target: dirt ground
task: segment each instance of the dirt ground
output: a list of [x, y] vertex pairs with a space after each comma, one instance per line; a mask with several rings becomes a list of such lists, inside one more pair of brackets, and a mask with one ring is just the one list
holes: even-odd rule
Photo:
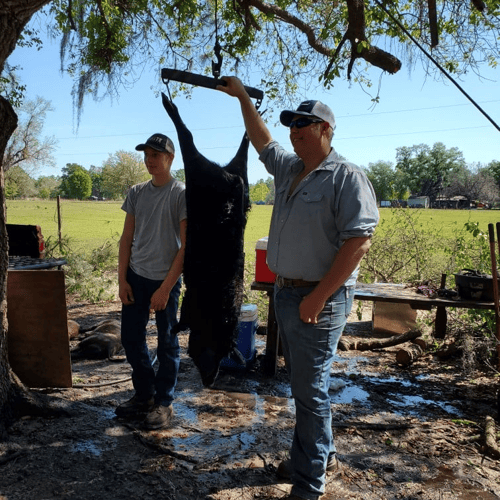
[[[294, 420], [294, 407], [282, 358], [276, 376], [266, 376], [261, 366], [266, 337], [257, 335], [258, 360], [249, 372], [222, 371], [213, 389], [205, 389], [193, 364], [186, 353], [187, 335], [181, 335], [182, 355], [173, 426], [166, 430], [145, 432], [138, 424], [115, 419], [114, 408], [133, 395], [127, 361], [85, 360], [72, 363], [74, 388], [38, 390], [54, 398], [55, 405], [66, 411], [66, 416], [54, 418], [26, 417], [11, 426], [7, 440], [0, 443], [0, 499], [5, 500], [105, 500], [123, 499], [214, 500], [281, 499], [289, 493], [291, 486], [275, 477], [276, 465], [286, 457], [291, 443]], [[340, 473], [329, 475], [325, 499], [404, 500], [491, 500], [500, 498], [500, 461], [483, 454], [481, 438], [486, 415], [497, 418], [496, 394], [498, 382], [491, 373], [464, 373], [460, 359], [438, 360], [428, 353], [408, 368], [399, 367], [395, 361], [396, 346], [378, 351], [339, 351], [332, 373], [331, 396], [334, 413], [333, 429], [342, 466]], [[87, 328], [103, 319], [119, 318], [119, 303], [99, 305], [71, 304], [67, 316]], [[345, 334], [346, 338], [372, 338], [370, 310], [364, 310], [361, 320], [352, 312]], [[152, 323], [149, 339], [152, 350], [156, 340]]]

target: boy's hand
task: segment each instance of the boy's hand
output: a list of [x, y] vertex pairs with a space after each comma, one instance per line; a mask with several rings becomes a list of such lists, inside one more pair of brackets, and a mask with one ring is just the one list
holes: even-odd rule
[[132, 288], [128, 282], [124, 282], [119, 284], [119, 297], [121, 301], [124, 305], [130, 305], [134, 303], [134, 298], [132, 290]]
[[151, 298], [150, 305], [150, 310], [155, 311], [159, 311], [165, 309], [167, 305], [170, 293], [170, 290], [164, 291], [161, 287], [154, 292]]

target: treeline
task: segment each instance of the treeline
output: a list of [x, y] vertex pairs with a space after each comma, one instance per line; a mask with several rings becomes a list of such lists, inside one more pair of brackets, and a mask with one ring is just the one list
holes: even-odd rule
[[[89, 199], [112, 200], [124, 199], [131, 186], [150, 178], [143, 161], [142, 155], [134, 152], [118, 151], [103, 163], [101, 167], [92, 166], [88, 169], [76, 163], [69, 163], [62, 170], [62, 176], [42, 176], [34, 179], [18, 166], [13, 167], [5, 173], [5, 195], [7, 199], [36, 197], [44, 199], [59, 197], [83, 200]], [[173, 176], [183, 179], [183, 171], [174, 171]]]
[[[59, 197], [82, 200], [92, 199], [105, 200], [117, 200], [124, 199], [131, 186], [140, 182], [150, 179], [141, 154], [132, 152], [118, 151], [103, 163], [102, 167], [91, 166], [87, 169], [77, 163], [69, 163], [62, 170], [62, 176], [41, 176], [35, 179], [17, 165], [10, 168], [5, 174], [5, 195], [7, 199], [26, 198], [36, 198], [47, 199]], [[250, 186], [250, 197], [252, 202], [270, 204], [274, 203], [274, 182], [270, 176], [266, 181], [261, 180]], [[179, 180], [185, 181], [184, 169], [172, 171], [173, 176]]]
[[[443, 144], [438, 142], [431, 147], [424, 144], [397, 148], [396, 163], [381, 160], [363, 167], [373, 185], [378, 201], [389, 200], [406, 200], [411, 197], [428, 196], [432, 207], [439, 200], [460, 197], [468, 202], [480, 202], [491, 207], [500, 203], [500, 161], [494, 160], [485, 166], [479, 163], [467, 164], [461, 151], [456, 148], [447, 149]], [[131, 186], [150, 178], [141, 154], [133, 152], [119, 151], [107, 159], [101, 167], [91, 166], [88, 170], [76, 163], [67, 164], [62, 170], [62, 176], [45, 176], [34, 179], [17, 164], [5, 172], [5, 194], [7, 199], [36, 197], [44, 199], [58, 197], [77, 199], [103, 199], [118, 200], [124, 198]], [[267, 180], [261, 179], [250, 186], [249, 193], [251, 201], [258, 204], [273, 204], [275, 195], [274, 180], [270, 176]], [[172, 172], [175, 178], [184, 181], [184, 170], [176, 170]]]
[[[459, 148], [446, 148], [443, 143], [437, 142], [431, 147], [425, 144], [414, 145], [410, 147], [401, 147], [396, 149], [396, 163], [380, 160], [363, 167], [374, 188], [378, 202], [386, 200], [407, 200], [411, 197], [425, 196], [429, 198], [431, 206], [447, 206], [439, 201], [460, 198], [464, 200], [463, 207], [477, 201], [489, 207], [500, 204], [500, 161], [494, 160], [485, 166], [478, 163], [467, 164]], [[273, 204], [275, 192], [273, 178], [261, 180], [250, 187], [250, 198], [253, 203]]]
[[443, 143], [438, 142], [431, 147], [425, 144], [396, 148], [396, 164], [385, 161], [378, 161], [369, 165], [365, 170], [375, 190], [378, 201], [387, 200], [406, 200], [411, 197], [428, 196], [432, 207], [439, 200], [461, 197], [469, 203], [478, 202], [491, 206], [500, 203], [500, 161], [494, 160], [487, 165], [483, 165], [479, 163], [467, 164], [461, 151], [457, 148], [446, 148]]

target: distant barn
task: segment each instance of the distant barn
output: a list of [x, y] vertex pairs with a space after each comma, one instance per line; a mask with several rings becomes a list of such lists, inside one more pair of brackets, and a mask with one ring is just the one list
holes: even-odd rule
[[459, 196], [449, 197], [439, 196], [433, 204], [433, 208], [452, 209], [469, 209], [473, 206], [470, 201], [464, 196]]
[[429, 208], [430, 200], [428, 196], [421, 196], [417, 197], [410, 197], [407, 201], [407, 206], [411, 208]]

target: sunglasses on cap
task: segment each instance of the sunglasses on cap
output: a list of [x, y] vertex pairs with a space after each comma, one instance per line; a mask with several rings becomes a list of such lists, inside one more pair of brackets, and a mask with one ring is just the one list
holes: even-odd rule
[[320, 123], [324, 121], [325, 120], [311, 118], [307, 117], [300, 117], [290, 122], [289, 127], [290, 128], [296, 127], [298, 129], [306, 127], [314, 123]]

